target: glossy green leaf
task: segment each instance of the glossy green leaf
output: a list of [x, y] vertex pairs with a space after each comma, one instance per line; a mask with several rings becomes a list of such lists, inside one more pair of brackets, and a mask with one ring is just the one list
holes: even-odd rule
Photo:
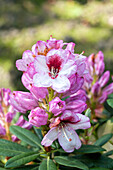
[[112, 107], [113, 109], [113, 99], [108, 99], [107, 101], [108, 105]]
[[55, 163], [50, 159], [48, 160], [43, 160], [39, 167], [39, 170], [57, 170]]
[[14, 156], [19, 154], [27, 152], [31, 152], [32, 151], [23, 146], [18, 144], [0, 144], [0, 155], [5, 156], [10, 156], [8, 157], [13, 156]]
[[111, 170], [107, 168], [96, 167], [94, 168], [90, 168], [90, 170]]
[[64, 156], [57, 156], [54, 158], [55, 160], [58, 164], [70, 167], [74, 167], [79, 168], [84, 170], [88, 170], [88, 167], [84, 164], [78, 160], [70, 157]]
[[110, 134], [107, 134], [98, 139], [94, 144], [94, 145], [98, 146], [102, 146], [106, 143], [112, 138], [113, 134], [112, 133], [108, 133]]
[[109, 168], [113, 169], [113, 159], [109, 158], [106, 156], [102, 155], [99, 153], [95, 153], [91, 154], [86, 154], [80, 155], [76, 155], [75, 158], [84, 163], [90, 168], [97, 167], [105, 168]]
[[84, 153], [82, 154], [87, 153], [94, 153], [104, 151], [106, 150], [102, 148], [103, 147], [92, 145], [82, 145], [82, 146], [79, 150], [75, 150], [74, 152], [75, 154], [78, 153]]
[[38, 170], [38, 166], [36, 165], [26, 165], [24, 166], [19, 167], [17, 168], [12, 169], [14, 170]]
[[102, 155], [107, 156], [113, 155], [113, 150], [111, 150], [107, 152]]
[[37, 128], [34, 126], [33, 125], [34, 131], [35, 129], [36, 134], [38, 137], [41, 143], [43, 136], [41, 132], [41, 129]]
[[33, 133], [29, 130], [22, 128], [18, 126], [12, 125], [14, 126], [10, 126], [10, 131], [15, 135], [21, 140], [32, 146], [39, 148], [39, 147], [43, 149], [43, 147], [41, 145], [39, 138]]
[[21, 165], [23, 165], [32, 161], [36, 159], [39, 155], [39, 153], [33, 152], [29, 152], [27, 153], [20, 154], [16, 156], [15, 156], [8, 160], [6, 164], [5, 165], [6, 168], [10, 168], [17, 167]]

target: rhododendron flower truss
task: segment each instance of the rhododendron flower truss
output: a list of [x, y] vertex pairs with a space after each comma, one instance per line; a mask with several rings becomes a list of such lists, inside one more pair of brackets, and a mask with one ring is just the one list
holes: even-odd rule
[[[87, 60], [86, 64], [90, 74], [90, 76], [88, 80], [85, 76], [85, 79], [83, 87], [85, 90], [87, 94], [88, 99], [88, 106], [95, 112], [93, 117], [97, 116], [98, 117], [102, 117], [103, 115], [102, 116], [103, 107], [102, 103], [104, 103], [107, 98], [109, 94], [113, 93], [113, 83], [109, 84], [106, 88], [105, 86], [108, 82], [110, 77], [110, 72], [108, 71], [104, 72], [105, 65], [104, 62], [104, 56], [102, 52], [100, 50], [96, 55], [92, 54], [87, 58]], [[95, 107], [95, 108], [92, 107], [96, 106]]]
[[54, 140], [56, 140], [58, 137], [58, 140], [63, 149], [67, 152], [73, 152], [75, 148], [78, 149], [81, 147], [81, 142], [75, 130], [80, 129], [86, 129], [91, 127], [89, 118], [81, 114], [73, 114], [71, 111], [67, 110], [66, 110], [59, 119], [57, 118], [58, 125], [54, 119], [54, 122], [49, 125], [53, 127], [49, 130], [49, 131], [44, 137], [41, 143], [45, 146], [50, 146]]
[[9, 89], [1, 88], [0, 91], [0, 137], [3, 138], [4, 136], [8, 139], [10, 139], [9, 129], [8, 128], [10, 125], [16, 113], [15, 109], [13, 107], [10, 102], [10, 100], [11, 90]]

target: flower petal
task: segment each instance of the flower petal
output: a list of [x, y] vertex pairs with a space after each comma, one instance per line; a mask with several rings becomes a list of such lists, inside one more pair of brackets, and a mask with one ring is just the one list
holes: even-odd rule
[[54, 127], [50, 130], [49, 131], [44, 137], [41, 143], [42, 145], [46, 146], [50, 146], [53, 142], [53, 141], [57, 139], [58, 135], [58, 129], [55, 127]]
[[51, 79], [47, 73], [43, 74], [37, 73], [33, 76], [33, 82], [36, 87], [50, 87], [51, 85]]
[[63, 67], [59, 73], [59, 75], [62, 75], [68, 77], [75, 73], [77, 69], [77, 67], [78, 66], [74, 65], [74, 61], [72, 60], [68, 60], [67, 63], [65, 63]]
[[73, 152], [75, 148], [78, 149], [81, 147], [81, 142], [77, 134], [74, 130], [74, 129], [68, 126], [64, 126], [66, 127], [62, 127], [59, 132], [58, 136], [58, 140], [63, 149], [67, 152]]
[[45, 73], [43, 72], [48, 72], [48, 69], [46, 63], [45, 56], [41, 55], [38, 55], [38, 57], [36, 57], [34, 61], [34, 65], [36, 72]]
[[86, 129], [91, 127], [90, 120], [89, 118], [84, 115], [80, 114], [76, 114], [79, 118], [80, 120], [74, 124], [68, 123], [69, 126], [76, 130], [79, 129]]
[[66, 91], [70, 88], [70, 82], [67, 77], [63, 76], [61, 76], [63, 77], [59, 76], [55, 79], [51, 79], [52, 81], [52, 88], [58, 92], [58, 93], [62, 93]]

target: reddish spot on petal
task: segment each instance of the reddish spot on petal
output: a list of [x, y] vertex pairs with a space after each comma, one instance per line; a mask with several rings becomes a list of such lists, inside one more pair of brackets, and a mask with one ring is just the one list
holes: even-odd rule
[[35, 58], [37, 56], [33, 54], [32, 56]]
[[49, 71], [49, 76], [53, 79], [55, 79], [58, 75], [59, 72], [61, 68], [62, 61], [61, 57], [56, 54], [54, 55], [49, 57], [49, 60], [47, 64], [48, 67], [50, 72]]
[[69, 142], [73, 140], [71, 139], [70, 137]]

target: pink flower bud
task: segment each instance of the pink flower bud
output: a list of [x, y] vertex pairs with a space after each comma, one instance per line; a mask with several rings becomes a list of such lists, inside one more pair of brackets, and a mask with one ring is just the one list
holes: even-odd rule
[[0, 135], [3, 135], [3, 137], [6, 133], [6, 131], [4, 127], [0, 124]]
[[99, 82], [99, 83], [101, 87], [105, 86], [108, 81], [110, 76], [110, 72], [108, 71], [106, 71], [101, 77], [98, 82]]
[[95, 97], [99, 96], [100, 92], [101, 92], [101, 88], [99, 83], [97, 81], [92, 87], [91, 91], [94, 95]]
[[104, 56], [102, 52], [100, 50], [95, 57], [95, 71], [97, 75], [101, 75], [103, 72], [105, 68], [104, 60]]
[[11, 91], [10, 89], [6, 89], [4, 87], [2, 90], [3, 94], [2, 98], [3, 96], [3, 101], [6, 106], [10, 105], [9, 104], [10, 95], [8, 95], [12, 92]]
[[49, 112], [51, 112], [56, 116], [58, 116], [65, 108], [65, 101], [60, 100], [59, 96], [58, 98], [57, 96], [56, 98], [49, 102]]
[[107, 93], [108, 96], [109, 94], [113, 93], [113, 83], [112, 83], [110, 84], [106, 87], [103, 89], [103, 93]]
[[84, 101], [80, 100], [76, 100], [74, 101], [69, 101], [71, 102], [67, 103], [66, 107], [66, 110], [70, 110], [74, 112], [72, 113], [82, 113], [85, 109], [86, 111], [87, 105]]
[[38, 107], [36, 108], [30, 112], [29, 117], [28, 115], [29, 121], [32, 125], [33, 125], [37, 127], [40, 127], [42, 125], [46, 125], [47, 123], [48, 118], [48, 114], [42, 109]]
[[27, 121], [23, 118], [23, 115], [21, 115], [18, 120], [16, 124], [14, 124], [23, 128], [28, 129], [28, 130], [32, 128], [32, 125]]
[[8, 112], [5, 116], [5, 121], [9, 123], [11, 123], [11, 122], [13, 119], [16, 113], [16, 112], [11, 113], [13, 112]]
[[30, 110], [35, 108], [38, 104], [34, 97], [33, 97], [31, 93], [28, 92], [14, 91], [10, 98], [11, 102], [11, 103], [16, 110], [23, 113], [26, 113], [26, 111]]

